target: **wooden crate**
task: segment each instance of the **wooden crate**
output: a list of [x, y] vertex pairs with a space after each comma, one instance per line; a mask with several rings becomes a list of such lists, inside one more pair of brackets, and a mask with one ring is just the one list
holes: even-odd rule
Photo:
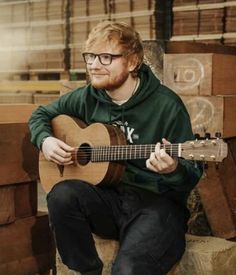
[[181, 95], [236, 95], [236, 87], [235, 74], [234, 72], [236, 64], [236, 56], [223, 54], [164, 54], [164, 84], [172, 89], [177, 93]]
[[193, 132], [205, 137], [205, 133], [209, 133], [214, 137], [216, 132], [220, 132], [224, 138], [227, 138], [236, 136], [236, 123], [235, 125], [236, 117], [236, 96], [207, 96], [203, 97], [199, 96], [181, 96], [182, 99], [190, 115], [193, 131]]
[[38, 173], [38, 150], [31, 144], [30, 139], [30, 135], [28, 127], [28, 120], [32, 112], [32, 111], [36, 109], [37, 105], [30, 104], [14, 105], [6, 105], [2, 104], [4, 105], [0, 105], [0, 141], [1, 139], [0, 147], [1, 155], [4, 160], [1, 164], [0, 169], [1, 178], [0, 181], [0, 186], [3, 185], [15, 184], [25, 182], [34, 181], [39, 178]]
[[0, 186], [0, 225], [2, 225], [14, 222], [16, 219], [28, 217], [36, 215], [37, 211], [37, 181], [22, 183], [15, 185], [9, 185]]
[[37, 274], [41, 274], [52, 269], [54, 262], [54, 247], [52, 234], [49, 228], [48, 214], [40, 213], [36, 216], [17, 220], [13, 223], [5, 226], [0, 226], [0, 249], [1, 253], [0, 262], [0, 274], [9, 275], [15, 274], [16, 275]]

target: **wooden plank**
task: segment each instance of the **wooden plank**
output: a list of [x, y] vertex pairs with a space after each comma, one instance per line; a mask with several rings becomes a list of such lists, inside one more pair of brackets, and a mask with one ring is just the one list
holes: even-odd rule
[[235, 124], [236, 118], [236, 98], [234, 97], [225, 97], [224, 100], [224, 118], [223, 129], [223, 133], [224, 137], [235, 137], [236, 135], [236, 122]]
[[177, 37], [175, 36], [188, 35], [219, 34], [223, 33], [223, 22], [222, 18], [224, 17], [224, 10], [222, 9], [204, 10], [200, 10], [196, 9], [195, 11], [177, 11], [173, 13], [173, 21], [172, 36]]
[[[54, 256], [51, 252], [47, 252], [37, 255], [33, 255], [23, 259], [10, 262], [4, 264], [0, 264], [0, 270], [1, 274], [8, 275], [24, 275], [29, 274], [36, 275], [51, 275], [56, 273], [52, 273], [49, 271], [54, 269], [52, 268], [53, 264], [53, 260]], [[60, 274], [63, 275], [65, 274]]]
[[34, 94], [33, 97], [33, 102], [36, 104], [45, 105], [50, 103], [54, 101], [59, 98], [59, 93], [57, 94]]
[[37, 181], [32, 181], [30, 182], [29, 182], [18, 184], [14, 186], [14, 197], [15, 215], [16, 219], [30, 217], [36, 215], [37, 211], [38, 202], [37, 197], [38, 196], [37, 191]]
[[216, 53], [221, 54], [236, 55], [236, 47], [232, 47], [224, 45], [209, 44], [197, 42], [193, 42], [189, 41], [188, 42], [184, 41], [165, 41], [165, 53], [170, 54], [176, 54], [180, 53], [184, 54], [191, 53]]
[[15, 219], [14, 197], [14, 189], [8, 186], [3, 186], [5, 187], [0, 187], [0, 225], [5, 224], [7, 224], [13, 222]]
[[5, 161], [1, 163], [0, 170], [1, 177], [0, 181], [0, 185], [5, 185], [33, 181], [38, 179], [38, 150], [31, 144], [30, 139], [30, 135], [28, 127], [28, 123], [11, 123], [9, 124], [0, 124], [0, 149], [1, 155], [4, 160]]
[[33, 103], [33, 98], [32, 94], [28, 93], [0, 93], [0, 104], [12, 104], [29, 103]]
[[35, 104], [1, 104], [0, 107], [0, 124], [20, 123], [28, 123], [29, 118], [34, 110], [39, 106]]
[[[27, 81], [13, 81], [4, 80], [0, 81], [0, 93], [3, 92], [34, 92], [38, 91], [43, 92], [54, 92], [56, 93], [60, 91], [61, 87], [61, 81], [48, 80], [46, 81], [40, 80], [42, 81], [35, 81], [31, 80]], [[84, 81], [75, 81], [75, 83], [78, 87], [84, 84]]]
[[223, 238], [232, 238], [236, 237], [236, 224], [232, 214], [232, 210], [230, 208], [228, 200], [225, 194], [224, 189], [221, 182], [220, 175], [219, 171], [214, 163], [209, 163], [206, 172], [206, 176], [202, 179], [200, 181], [197, 186], [197, 189], [200, 195], [203, 206], [209, 223], [213, 234], [215, 236]]
[[234, 220], [236, 224], [236, 176], [235, 178], [236, 172], [236, 137], [233, 138], [227, 140], [228, 146], [228, 156], [224, 161], [219, 167], [219, 176], [223, 187], [224, 193], [227, 198], [228, 203], [232, 213]]
[[184, 5], [174, 6], [173, 8], [173, 12], [178, 11], [188, 11], [205, 10], [218, 9], [222, 9], [228, 6], [232, 6], [236, 5], [236, 1], [232, 1], [231, 3], [225, 3], [221, 1], [223, 0], [207, 1], [204, 0], [204, 3], [197, 1], [195, 5]]
[[0, 250], [5, 252], [1, 253], [0, 262], [0, 274], [8, 275], [15, 274], [19, 275], [32, 274], [49, 270], [53, 266], [54, 260], [54, 246], [52, 234], [49, 228], [48, 214], [41, 214], [30, 218], [20, 219], [9, 225], [1, 226], [0, 229]]
[[234, 80], [235, 76], [234, 71], [236, 64], [236, 56], [232, 55], [214, 54], [164, 54], [164, 84], [171, 88], [180, 95], [236, 95], [236, 83]]
[[0, 185], [0, 225], [8, 224], [14, 222], [16, 219], [28, 217], [36, 215], [37, 211], [37, 182], [36, 181], [32, 182], [22, 183], [15, 185], [3, 185], [5, 186]]
[[[65, 81], [67, 80], [61, 82], [60, 96], [61, 96], [71, 91], [76, 89], [79, 86], [77, 86], [75, 81]], [[84, 87], [86, 84], [86, 82], [84, 82]]]
[[205, 43], [205, 41], [211, 41], [215, 42], [215, 44], [220, 41], [223, 37], [223, 34], [221, 33], [217, 33], [219, 34], [204, 34], [182, 35], [172, 36], [170, 39], [170, 41], [189, 41], [195, 41]]

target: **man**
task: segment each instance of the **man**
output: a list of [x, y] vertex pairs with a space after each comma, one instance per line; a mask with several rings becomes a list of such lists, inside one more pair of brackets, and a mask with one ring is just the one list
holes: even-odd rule
[[92, 185], [88, 182], [74, 179], [61, 181], [54, 186], [47, 196], [47, 200], [51, 225], [63, 263], [73, 270], [78, 271], [84, 275], [101, 275], [103, 265], [97, 254], [92, 236], [92, 232], [105, 238], [117, 239], [120, 243], [120, 248], [112, 269], [112, 275], [151, 275], [166, 274], [175, 263], [179, 261], [185, 250], [185, 235], [187, 226], [188, 212], [186, 208], [186, 200], [193, 187], [197, 184], [202, 172], [196, 163], [169, 155], [160, 144], [167, 146], [171, 143], [179, 143], [193, 139], [189, 116], [180, 98], [173, 92], [161, 84], [147, 65], [143, 64], [143, 47], [139, 34], [126, 24], [108, 21], [100, 23], [92, 30], [85, 44], [84, 58], [91, 83], [87, 86], [68, 93], [49, 105], [40, 107], [33, 113], [29, 123], [32, 135], [32, 142], [41, 149], [46, 159], [60, 165], [72, 165], [74, 148], [53, 136], [50, 123], [51, 119], [60, 114], [64, 114], [78, 118], [88, 124], [96, 122], [119, 126], [125, 134], [129, 144], [157, 144], [147, 160], [126, 160], [126, 170], [119, 184], [109, 187], [102, 185]]

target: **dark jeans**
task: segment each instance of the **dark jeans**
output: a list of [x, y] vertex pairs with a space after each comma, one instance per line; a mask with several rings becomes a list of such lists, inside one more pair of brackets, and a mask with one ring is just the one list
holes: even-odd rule
[[76, 180], [70, 180], [57, 183], [47, 197], [51, 226], [55, 234], [56, 243], [63, 262], [66, 265], [71, 269], [79, 271], [84, 275], [102, 275], [103, 264], [99, 258], [95, 248], [94, 241], [91, 232], [105, 238], [116, 239], [120, 241], [120, 248], [112, 269], [112, 275], [153, 275], [166, 274], [176, 262], [180, 259], [184, 252], [185, 248], [186, 217], [185, 209], [164, 196], [158, 195], [151, 192], [142, 190], [138, 188], [120, 185], [116, 188], [112, 188], [95, 186]]

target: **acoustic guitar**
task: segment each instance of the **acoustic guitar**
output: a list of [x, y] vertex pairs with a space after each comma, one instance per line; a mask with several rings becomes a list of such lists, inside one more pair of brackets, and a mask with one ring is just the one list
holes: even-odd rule
[[[59, 115], [52, 120], [52, 128], [54, 136], [75, 148], [75, 150], [72, 154], [73, 160], [73, 164], [65, 166], [56, 164], [45, 159], [42, 153], [40, 153], [39, 160], [39, 171], [41, 183], [45, 191], [49, 192], [54, 185], [60, 181], [67, 179], [77, 179], [85, 181], [95, 185], [109, 183], [109, 185], [119, 183], [125, 169], [125, 165], [124, 160], [139, 159], [145, 159], [149, 158], [150, 154], [155, 148], [155, 144], [137, 145], [130, 145], [126, 144], [126, 139], [123, 133], [118, 127], [99, 123], [95, 123], [88, 126], [80, 120], [66, 115]], [[160, 146], [165, 149], [167, 153], [174, 157], [184, 158], [189, 160], [221, 162], [227, 155], [227, 145], [222, 139], [218, 139], [197, 140], [187, 141], [183, 143], [164, 145]]]

